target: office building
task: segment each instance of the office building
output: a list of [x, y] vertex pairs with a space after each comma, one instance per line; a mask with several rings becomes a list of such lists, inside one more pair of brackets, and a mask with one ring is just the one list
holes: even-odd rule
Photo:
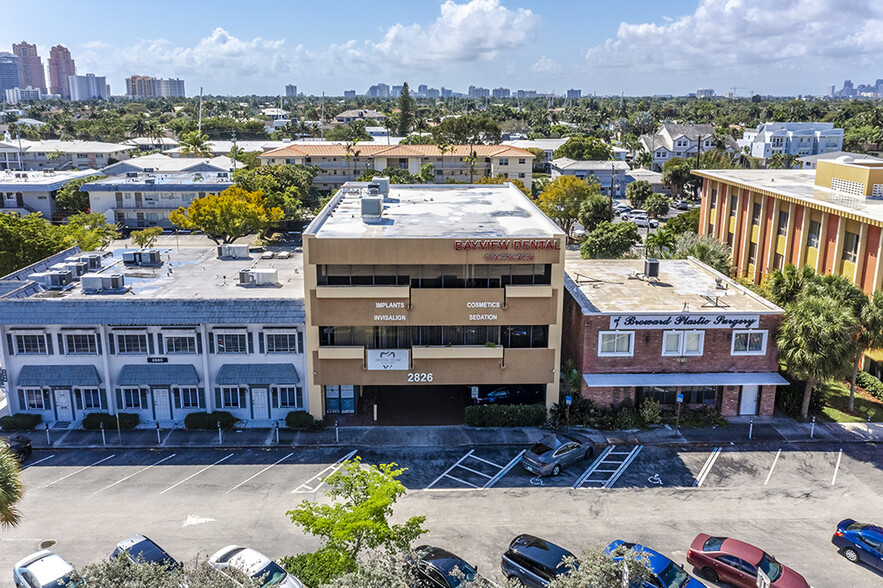
[[297, 92], [297, 85], [287, 84], [285, 87], [285, 96], [288, 97], [297, 97], [298, 93]]
[[26, 88], [29, 87], [41, 90], [43, 94], [47, 93], [47, 88], [45, 78], [45, 73], [42, 61], [38, 54], [36, 45], [22, 41], [21, 43], [13, 44], [13, 53], [20, 59], [21, 82], [21, 86]]
[[356, 96], [356, 91], [354, 90], [348, 90], [344, 91], [344, 98], [350, 99], [354, 99]]
[[697, 98], [702, 99], [709, 99], [714, 97], [715, 93], [713, 89], [698, 89], [695, 94]]
[[369, 97], [387, 98], [390, 97], [390, 87], [384, 83], [379, 84], [370, 86], [370, 87], [366, 95]]
[[402, 85], [393, 85], [391, 89], [391, 97], [394, 98], [398, 98], [401, 94], [403, 87]]
[[76, 74], [76, 67], [69, 50], [60, 44], [50, 49], [50, 56], [48, 61], [50, 80], [50, 93], [59, 95], [62, 99], [69, 100], [70, 98], [69, 76]]
[[17, 88], [6, 89], [5, 94], [6, 102], [13, 104], [17, 104], [23, 102], [38, 101], [43, 99], [42, 89], [29, 87], [25, 88], [15, 87]]
[[566, 98], [571, 99], [580, 99], [581, 97], [581, 90], [579, 89], [569, 89], [566, 93]]
[[20, 60], [16, 55], [6, 52], [0, 52], [0, 88], [1, 96], [5, 96], [5, 91], [22, 87], [21, 79]]
[[384, 177], [373, 186], [366, 183], [348, 183], [336, 194], [303, 233], [308, 405], [316, 418], [333, 413], [357, 413], [380, 423], [462, 424], [465, 406], [480, 394], [508, 384], [528, 388], [537, 401], [550, 405], [558, 399], [565, 234], [512, 184], [471, 186], [389, 185]]
[[68, 80], [70, 91], [72, 101], [81, 101], [95, 99], [108, 99], [108, 87], [105, 76], [98, 76], [90, 73], [85, 75], [75, 75], [69, 76]]

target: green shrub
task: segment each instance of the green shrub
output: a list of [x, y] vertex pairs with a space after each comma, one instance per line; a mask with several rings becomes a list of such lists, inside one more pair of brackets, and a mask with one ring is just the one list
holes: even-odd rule
[[859, 371], [856, 378], [857, 385], [861, 386], [869, 394], [882, 401], [883, 401], [883, 383], [876, 377], [864, 371]]
[[640, 417], [646, 425], [660, 424], [661, 420], [661, 412], [660, 403], [649, 397], [646, 397], [641, 404], [639, 412], [640, 413]]
[[186, 429], [191, 429], [216, 430], [220, 421], [221, 430], [231, 430], [239, 419], [235, 417], [230, 413], [225, 411], [215, 411], [210, 413], [204, 412], [195, 412], [187, 414], [185, 418], [185, 425]]
[[712, 426], [725, 426], [729, 424], [722, 416], [718, 410], [711, 406], [694, 409], [688, 409], [682, 413], [681, 420], [681, 425], [685, 427], [704, 428]]
[[465, 418], [466, 425], [476, 427], [504, 427], [539, 426], [545, 423], [547, 418], [547, 412], [545, 404], [533, 404], [529, 405], [483, 405], [466, 407]]
[[38, 414], [33, 414], [22, 413], [9, 416], [0, 417], [0, 428], [7, 431], [18, 431], [33, 430], [42, 420], [42, 416]]
[[568, 408], [565, 402], [560, 402], [553, 405], [550, 410], [550, 420], [553, 425], [559, 427], [570, 425], [577, 426], [590, 426], [597, 417], [599, 413], [597, 406], [592, 400], [579, 395], [574, 395], [569, 410], [569, 418], [568, 415]]
[[[776, 396], [776, 409], [780, 410], [795, 419], [800, 419], [803, 397], [805, 389], [805, 381], [799, 380], [787, 373], [779, 372], [790, 384], [777, 387]], [[822, 385], [817, 383], [812, 392], [810, 401], [809, 414], [820, 414], [825, 404], [824, 395], [821, 389]]]
[[324, 421], [314, 419], [310, 413], [303, 411], [291, 411], [286, 416], [285, 421], [286, 427], [293, 429], [314, 431], [318, 431], [324, 429]]
[[616, 429], [625, 430], [637, 428], [637, 415], [634, 409], [630, 406], [622, 406], [616, 411], [615, 424]]
[[[83, 418], [82, 423], [83, 428], [89, 430], [96, 430], [101, 428], [101, 424], [104, 423], [104, 429], [117, 429], [117, 417], [106, 413], [89, 413]], [[119, 413], [119, 428], [122, 430], [132, 430], [136, 428], [140, 421], [139, 414]]]
[[336, 578], [345, 574], [355, 567], [355, 562], [346, 555], [330, 548], [324, 548], [314, 553], [305, 553], [281, 558], [278, 563], [289, 573], [301, 580], [306, 586], [313, 588], [330, 583]]

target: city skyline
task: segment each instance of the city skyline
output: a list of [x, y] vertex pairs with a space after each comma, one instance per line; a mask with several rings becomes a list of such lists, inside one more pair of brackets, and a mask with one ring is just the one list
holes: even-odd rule
[[[625, 8], [597, 2], [549, 5], [525, 0], [450, 0], [432, 3], [377, 2], [369, 12], [352, 0], [337, 2], [337, 15], [358, 11], [358, 18], [331, 18], [317, 6], [256, 2], [246, 14], [238, 3], [220, 0], [208, 16], [197, 4], [181, 5], [162, 0], [144, 2], [136, 32], [113, 25], [109, 15], [95, 11], [75, 11], [59, 0], [7, 7], [0, 45], [5, 52], [23, 40], [36, 45], [45, 65], [51, 46], [67, 46], [79, 70], [106, 76], [112, 88], [124, 88], [124, 78], [137, 75], [187, 79], [189, 96], [197, 94], [201, 85], [207, 94], [282, 94], [286, 84], [298, 85], [299, 92], [340, 96], [348, 89], [362, 95], [376, 83], [443, 86], [465, 94], [469, 85], [552, 92], [561, 95], [573, 87], [585, 94], [685, 95], [701, 88], [716, 88], [716, 94], [825, 95], [827, 87], [847, 79], [873, 80], [882, 76], [874, 62], [883, 49], [883, 8], [869, 0], [857, 0], [846, 5], [832, 0], [817, 0], [794, 3], [756, 0], [675, 0], [664, 5], [650, 0], [637, 0]], [[310, 27], [291, 26], [293, 22], [310, 22]]]

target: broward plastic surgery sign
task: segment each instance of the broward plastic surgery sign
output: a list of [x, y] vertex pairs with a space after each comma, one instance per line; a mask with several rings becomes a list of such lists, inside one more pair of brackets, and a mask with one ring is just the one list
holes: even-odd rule
[[390, 371], [397, 370], [404, 371], [409, 369], [409, 351], [402, 349], [386, 350], [377, 349], [373, 350], [367, 350], [367, 370], [383, 370]]
[[713, 329], [717, 328], [734, 329], [754, 329], [759, 327], [759, 315], [735, 314], [691, 314], [651, 315], [610, 315], [610, 329], [615, 330], [652, 329]]

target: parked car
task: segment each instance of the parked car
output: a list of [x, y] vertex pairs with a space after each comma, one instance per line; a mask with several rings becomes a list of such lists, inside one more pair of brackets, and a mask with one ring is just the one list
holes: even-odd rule
[[0, 445], [6, 445], [16, 456], [21, 463], [30, 456], [33, 450], [31, 441], [28, 437], [21, 435], [12, 435], [14, 436], [0, 437]]
[[768, 576], [774, 588], [809, 588], [809, 584], [800, 574], [776, 561], [774, 557], [754, 546], [736, 539], [699, 534], [693, 541], [687, 555], [687, 562], [695, 567], [703, 578], [712, 582], [723, 582], [733, 586], [753, 588], [757, 585], [758, 569]]
[[883, 572], [883, 528], [876, 525], [860, 523], [852, 519], [845, 519], [838, 524], [831, 542], [838, 547], [841, 554], [852, 563], [862, 562]]
[[[642, 588], [705, 588], [704, 584], [693, 578], [679, 565], [656, 551], [638, 544], [630, 543], [620, 540], [615, 540], [606, 548], [607, 554], [613, 554], [617, 548], [621, 547], [645, 554], [648, 560], [648, 566], [655, 579], [655, 582], [644, 582]], [[614, 560], [619, 560], [622, 556], [614, 556]]]
[[223, 573], [227, 573], [227, 569], [235, 569], [260, 582], [262, 588], [268, 587], [291, 588], [304, 588], [300, 580], [289, 574], [280, 566], [268, 557], [253, 549], [233, 545], [229, 545], [218, 551], [209, 558], [209, 565]]
[[41, 550], [19, 561], [13, 568], [13, 578], [15, 586], [19, 588], [75, 588], [82, 585], [82, 583], [72, 581], [73, 566], [57, 554], [49, 550]]
[[475, 404], [481, 405], [486, 404], [520, 404], [540, 400], [537, 393], [524, 386], [510, 385], [497, 388], [475, 399]]
[[622, 203], [613, 203], [613, 209], [617, 214], [621, 214], [630, 212], [632, 208]]
[[144, 535], [137, 534], [119, 542], [110, 557], [111, 560], [121, 555], [125, 555], [128, 559], [134, 563], [147, 563], [162, 564], [169, 568], [176, 568], [181, 567], [179, 563], [156, 543]]
[[[461, 558], [441, 548], [424, 545], [415, 548], [416, 559], [408, 562], [422, 581], [424, 586], [435, 588], [459, 588], [465, 581], [472, 582], [479, 578], [477, 568], [471, 565]], [[454, 570], [459, 570], [461, 577]]]
[[565, 549], [552, 543], [531, 535], [523, 534], [513, 539], [501, 560], [501, 571], [506, 578], [517, 582], [529, 588], [547, 588], [556, 576], [571, 572], [571, 568], [562, 561], [568, 557], [573, 557], [572, 553]]
[[548, 435], [530, 447], [522, 456], [521, 464], [526, 470], [539, 476], [557, 476], [565, 466], [590, 458], [594, 455], [594, 443], [586, 436], [576, 433], [563, 433], [559, 432]]
[[686, 211], [690, 209], [690, 203], [684, 200], [676, 200], [672, 202], [671, 207], [679, 210]]
[[630, 216], [628, 220], [635, 223], [638, 227], [645, 228], [649, 227], [652, 228], [658, 228], [658, 221], [654, 219], [650, 219], [646, 216]]

